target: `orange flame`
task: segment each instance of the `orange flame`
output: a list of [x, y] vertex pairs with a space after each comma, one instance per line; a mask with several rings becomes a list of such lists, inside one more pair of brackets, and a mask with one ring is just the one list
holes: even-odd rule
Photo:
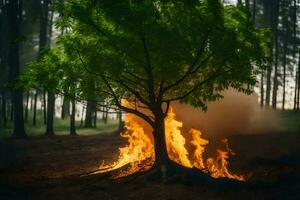
[[[165, 119], [165, 129], [167, 149], [170, 159], [181, 165], [190, 168], [194, 167], [208, 173], [215, 178], [226, 177], [231, 179], [244, 180], [244, 177], [235, 174], [229, 171], [228, 166], [229, 165], [228, 161], [229, 155], [235, 155], [235, 153], [229, 148], [227, 139], [221, 141], [227, 146], [225, 151], [218, 149], [215, 158], [210, 157], [205, 160], [203, 155], [205, 151], [205, 146], [210, 142], [207, 140], [202, 138], [202, 133], [198, 130], [194, 129], [190, 129], [189, 133], [191, 134], [192, 140], [190, 141], [191, 145], [195, 147], [193, 151], [189, 153], [185, 146], [186, 144], [186, 140], [181, 131], [183, 123], [177, 120], [176, 121], [176, 116], [171, 106], [167, 116]], [[145, 171], [151, 168], [154, 163], [155, 159], [153, 140], [151, 137], [152, 130], [147, 130], [147, 123], [142, 120], [138, 117], [132, 114], [126, 114], [125, 127], [125, 131], [121, 133], [122, 137], [127, 138], [128, 143], [125, 147], [119, 148], [120, 153], [119, 156], [118, 161], [110, 165], [106, 165], [102, 164], [99, 171], [104, 172], [120, 168], [126, 165], [130, 165], [128, 169], [119, 173], [117, 177], [127, 176], [128, 175], [137, 172]], [[122, 103], [129, 105], [127, 101], [123, 100]]]

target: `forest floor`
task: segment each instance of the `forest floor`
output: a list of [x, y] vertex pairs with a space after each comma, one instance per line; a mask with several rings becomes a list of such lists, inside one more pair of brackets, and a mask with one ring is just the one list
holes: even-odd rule
[[95, 170], [104, 159], [108, 163], [114, 161], [118, 158], [118, 148], [127, 142], [116, 134], [112, 134], [85, 136], [56, 136], [52, 138], [42, 137], [34, 137], [24, 140], [0, 139], [0, 200], [6, 200], [23, 199], [52, 200], [69, 199], [67, 200], [79, 199], [116, 200], [120, 199], [145, 200], [167, 199], [165, 200], [199, 199], [300, 199], [300, 133], [273, 133], [254, 135], [237, 135], [229, 138], [230, 146], [238, 154], [230, 159], [230, 169], [238, 174], [242, 174], [248, 176], [245, 186], [237, 188], [215, 188], [202, 185], [189, 185], [181, 183], [142, 182], [144, 183], [130, 182], [124, 183], [97, 175], [84, 177], [79, 176]]

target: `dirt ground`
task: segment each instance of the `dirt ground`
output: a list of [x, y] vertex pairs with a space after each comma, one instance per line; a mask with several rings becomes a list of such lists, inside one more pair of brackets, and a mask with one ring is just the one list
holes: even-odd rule
[[53, 200], [66, 199], [70, 200], [77, 199], [118, 200], [118, 199], [149, 200], [163, 199], [167, 200], [198, 199], [300, 199], [300, 134], [292, 133], [268, 133], [270, 134], [232, 136], [229, 140], [232, 148], [238, 154], [230, 159], [230, 168], [237, 173], [248, 176], [246, 183], [238, 187], [212, 187], [196, 184], [149, 182], [124, 182], [102, 177], [98, 175], [83, 177], [79, 176], [95, 170], [104, 159], [108, 163], [117, 159], [118, 155], [118, 148], [126, 142], [117, 135], [75, 136], [59, 136], [51, 138], [42, 137], [30, 138], [26, 140], [0, 140], [0, 200], [29, 199], [46, 199]]

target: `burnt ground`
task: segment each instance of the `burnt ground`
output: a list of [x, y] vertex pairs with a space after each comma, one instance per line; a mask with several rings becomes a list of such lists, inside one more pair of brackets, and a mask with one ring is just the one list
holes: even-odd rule
[[57, 136], [52, 138], [40, 137], [31, 138], [24, 140], [14, 140], [8, 139], [0, 140], [0, 199], [49, 199], [53, 200], [60, 199], [95, 199], [99, 200], [136, 199], [147, 200], [164, 199], [168, 200], [177, 199], [260, 199], [300, 199], [300, 134], [292, 133], [272, 133], [256, 135], [242, 135], [229, 138], [230, 145], [238, 155], [230, 159], [232, 170], [238, 173], [247, 175], [248, 179], [242, 186], [235, 187], [212, 187], [196, 184], [186, 184], [178, 182], [163, 183], [159, 182], [124, 182], [101, 177], [99, 175], [80, 177], [80, 175], [96, 170], [103, 159], [109, 162], [115, 160], [118, 156], [118, 149], [125, 141], [116, 135], [97, 136]]

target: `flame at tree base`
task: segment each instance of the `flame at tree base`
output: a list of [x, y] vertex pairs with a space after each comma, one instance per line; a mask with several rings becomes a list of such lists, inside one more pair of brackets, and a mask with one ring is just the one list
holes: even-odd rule
[[[218, 149], [215, 157], [204, 158], [205, 147], [210, 142], [202, 137], [202, 133], [198, 130], [194, 129], [190, 129], [191, 139], [190, 143], [194, 150], [189, 152], [185, 146], [186, 140], [181, 131], [183, 123], [177, 120], [176, 119], [176, 115], [171, 107], [165, 120], [165, 129], [167, 149], [169, 158], [173, 161], [187, 168], [196, 168], [210, 175], [214, 178], [219, 178], [223, 177], [242, 181], [246, 180], [243, 176], [234, 174], [228, 170], [228, 159], [230, 155], [235, 155], [235, 153], [229, 148], [227, 139], [221, 140], [225, 145], [226, 149], [222, 150]], [[124, 147], [119, 148], [120, 153], [117, 161], [110, 165], [102, 164], [100, 165], [99, 169], [101, 173], [118, 169], [126, 165], [130, 166], [124, 171], [120, 171], [115, 177], [117, 178], [127, 176], [136, 172], [141, 172], [149, 170], [153, 165], [155, 161], [155, 157], [153, 141], [151, 137], [151, 131], [146, 128], [148, 124], [133, 114], [126, 114], [125, 129], [121, 134], [122, 137], [127, 138], [128, 144]]]

